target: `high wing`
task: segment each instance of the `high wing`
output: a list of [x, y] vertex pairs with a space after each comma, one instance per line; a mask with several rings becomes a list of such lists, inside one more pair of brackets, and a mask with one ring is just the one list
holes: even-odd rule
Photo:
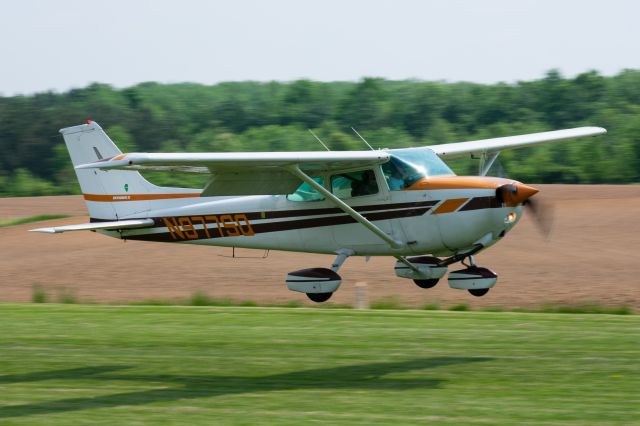
[[[263, 152], [228, 153], [137, 153], [121, 154], [114, 157], [76, 166], [76, 169], [105, 169], [178, 171], [210, 174], [211, 178], [201, 194], [205, 196], [254, 195], [285, 194], [293, 192], [300, 183], [300, 178], [291, 172], [291, 167], [298, 167], [303, 173], [311, 175], [354, 167], [367, 167], [384, 163], [390, 160], [390, 152], [385, 150], [371, 151]], [[595, 127], [582, 127], [569, 129], [464, 142], [427, 146], [442, 158], [467, 154], [479, 154], [496, 153], [503, 149], [529, 146], [557, 141], [606, 133], [605, 128]]]
[[569, 139], [597, 135], [606, 133], [606, 129], [599, 127], [581, 127], [575, 128], [521, 135], [495, 138], [473, 141], [427, 146], [432, 150], [440, 157], [445, 157], [456, 156], [466, 154], [479, 154], [498, 151], [503, 149], [523, 147]]
[[311, 175], [323, 172], [354, 167], [364, 167], [378, 165], [388, 161], [391, 155], [385, 151], [320, 151], [316, 152], [256, 152], [234, 153], [134, 153], [118, 155], [112, 158], [76, 166], [76, 169], [96, 169], [153, 170], [210, 173], [211, 177], [201, 196], [286, 194], [294, 191], [301, 182], [300, 178], [289, 172], [288, 167], [297, 166], [302, 171]]
[[203, 167], [207, 167], [211, 173], [220, 170], [235, 170], [239, 167], [268, 170], [296, 164], [305, 172], [324, 171], [335, 169], [342, 169], [354, 166], [380, 164], [389, 160], [389, 154], [383, 151], [309, 151], [307, 152], [248, 152], [226, 153], [136, 153], [122, 154], [112, 158], [92, 163], [79, 165], [76, 169], [98, 168], [103, 169], [135, 169], [135, 165], [139, 169], [191, 171], [189, 167], [199, 167], [198, 172], [202, 172]]

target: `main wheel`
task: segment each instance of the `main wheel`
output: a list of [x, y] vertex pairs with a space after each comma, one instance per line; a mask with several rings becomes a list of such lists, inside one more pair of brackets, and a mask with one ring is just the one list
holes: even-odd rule
[[307, 297], [311, 300], [317, 303], [321, 303], [326, 301], [329, 300], [333, 293], [332, 292], [329, 292], [325, 293], [306, 293]]
[[439, 279], [427, 279], [425, 280], [413, 280], [415, 284], [421, 288], [426, 289], [428, 289], [434, 287], [439, 281]]
[[483, 296], [489, 292], [489, 288], [484, 288], [486, 289], [468, 289], [469, 293], [477, 297], [479, 297]]

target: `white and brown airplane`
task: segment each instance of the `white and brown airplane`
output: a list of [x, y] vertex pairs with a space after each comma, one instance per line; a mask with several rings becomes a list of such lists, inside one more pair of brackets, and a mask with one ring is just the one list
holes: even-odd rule
[[[466, 268], [448, 273], [449, 287], [468, 290], [472, 295], [481, 296], [497, 283], [497, 275], [488, 269], [474, 265], [473, 255], [499, 241], [518, 221], [537, 190], [514, 180], [484, 176], [501, 150], [607, 133], [602, 127], [585, 127], [531, 134], [415, 148], [359, 151], [219, 153], [122, 153], [95, 121], [84, 124], [61, 130], [73, 163], [90, 216], [90, 223], [39, 229], [33, 231], [52, 233], [82, 230], [90, 230], [121, 239], [180, 243], [332, 254], [338, 256], [330, 268], [320, 267], [299, 270], [287, 274], [286, 281], [289, 290], [305, 293], [313, 302], [327, 301], [340, 285], [339, 269], [348, 256], [392, 256], [396, 258], [395, 270], [396, 276], [411, 279], [422, 288], [432, 288], [447, 272], [449, 265], [461, 261]], [[156, 186], [145, 179], [137, 170], [207, 173], [211, 176], [203, 190]], [[472, 154], [482, 159], [480, 176], [456, 176], [441, 158]]]

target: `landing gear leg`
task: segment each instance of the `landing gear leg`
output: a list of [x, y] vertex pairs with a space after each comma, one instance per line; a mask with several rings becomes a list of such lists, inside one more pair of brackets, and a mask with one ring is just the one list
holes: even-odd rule
[[338, 255], [333, 263], [331, 267], [331, 271], [332, 270], [337, 273], [337, 272], [348, 257], [351, 256], [356, 253], [352, 250], [348, 249], [340, 249], [337, 253]]

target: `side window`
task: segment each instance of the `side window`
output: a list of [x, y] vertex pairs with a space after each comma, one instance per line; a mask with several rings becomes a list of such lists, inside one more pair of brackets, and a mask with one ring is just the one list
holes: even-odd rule
[[333, 194], [342, 199], [354, 197], [374, 194], [378, 193], [378, 186], [376, 180], [374, 170], [365, 170], [356, 172], [336, 174], [331, 177], [331, 185]]
[[[304, 181], [296, 190], [293, 194], [287, 195], [287, 199], [291, 201], [317, 201], [324, 200], [324, 197], [317, 191]], [[324, 177], [320, 176], [321, 177], [314, 177], [313, 180], [323, 186], [324, 186]]]

